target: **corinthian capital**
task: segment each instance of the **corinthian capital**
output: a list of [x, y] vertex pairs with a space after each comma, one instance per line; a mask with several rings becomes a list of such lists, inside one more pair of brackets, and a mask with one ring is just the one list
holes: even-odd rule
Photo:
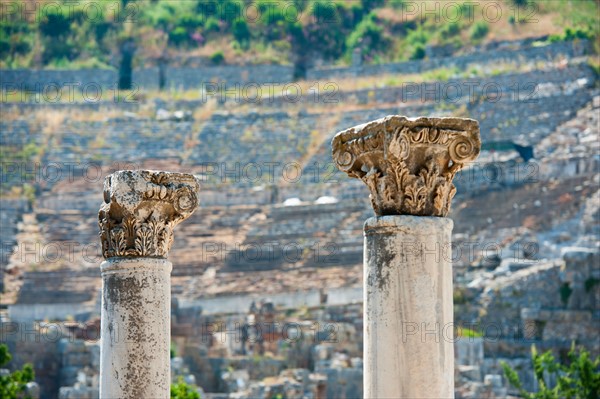
[[379, 216], [390, 215], [443, 216], [448, 214], [456, 189], [452, 182], [455, 175], [466, 162], [473, 161], [479, 155], [480, 149], [479, 125], [476, 120], [459, 118], [430, 118], [422, 117], [414, 119], [398, 116], [390, 116], [338, 132], [332, 142], [333, 159], [339, 169], [350, 176], [363, 180], [367, 185], [371, 193], [370, 197], [375, 213]]
[[199, 181], [193, 175], [158, 171], [118, 171], [107, 177], [104, 183], [104, 201], [99, 212], [99, 223], [103, 254], [104, 258], [119, 257], [145, 257], [166, 258], [173, 241], [173, 230], [176, 225], [190, 216], [198, 206]]

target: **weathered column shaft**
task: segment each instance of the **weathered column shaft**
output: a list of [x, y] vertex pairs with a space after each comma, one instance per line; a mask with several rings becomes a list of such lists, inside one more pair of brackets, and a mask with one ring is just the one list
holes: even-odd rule
[[170, 273], [173, 265], [166, 259], [173, 240], [173, 230], [177, 224], [189, 217], [198, 206], [199, 181], [193, 176], [185, 174], [153, 171], [119, 171], [106, 178], [104, 189], [104, 203], [99, 210], [99, 222], [103, 254], [106, 260], [101, 266], [103, 287], [101, 323], [100, 399], [168, 399], [170, 395], [170, 314], [171, 296]]
[[170, 275], [172, 264], [164, 259], [144, 258], [110, 258], [101, 264], [103, 284], [101, 331], [102, 340], [101, 351], [101, 364], [102, 374], [100, 390], [102, 398], [168, 398], [170, 394], [170, 317], [171, 292]]
[[392, 398], [454, 398], [454, 377], [452, 270], [450, 251], [451, 232], [453, 224], [450, 219], [436, 217], [386, 216], [370, 218], [365, 222], [364, 275], [364, 397], [369, 399]]

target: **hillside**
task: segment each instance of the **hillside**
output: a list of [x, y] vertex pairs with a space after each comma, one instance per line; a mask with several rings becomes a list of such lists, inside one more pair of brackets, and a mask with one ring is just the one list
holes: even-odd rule
[[465, 51], [470, 47], [498, 40], [512, 40], [549, 35], [551, 40], [598, 37], [598, 3], [592, 0], [571, 1], [567, 0], [550, 1], [510, 0], [488, 4], [473, 2], [428, 3], [424, 1], [384, 0], [343, 1], [301, 0], [283, 2], [230, 0], [217, 2], [204, 0], [177, 2], [161, 0], [95, 2], [90, 0], [76, 2], [19, 0], [5, 5], [0, 30], [0, 68], [46, 68], [55, 69], [110, 68], [125, 70], [167, 63], [171, 65], [258, 64], [276, 64], [293, 65], [297, 76], [301, 76], [306, 68], [323, 64], [349, 64], [355, 51], [368, 64], [375, 64], [425, 58], [427, 46], [436, 46], [447, 52]]

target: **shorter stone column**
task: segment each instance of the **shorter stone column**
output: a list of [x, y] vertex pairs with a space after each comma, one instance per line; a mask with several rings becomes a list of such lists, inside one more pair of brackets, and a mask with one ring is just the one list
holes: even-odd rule
[[185, 174], [149, 171], [119, 171], [106, 178], [104, 190], [104, 202], [99, 213], [99, 219], [103, 254], [106, 259], [101, 266], [103, 286], [101, 321], [100, 399], [129, 399], [150, 398], [165, 399], [170, 397], [170, 320], [171, 288], [170, 281], [171, 263], [166, 259], [173, 240], [173, 227], [191, 215], [198, 205], [199, 182], [194, 176]]
[[476, 120], [454, 118], [424, 118], [410, 119], [398, 116], [390, 116], [339, 132], [332, 141], [333, 158], [339, 169], [356, 178], [363, 180], [371, 192], [370, 197], [376, 216], [365, 221], [364, 278], [364, 397], [370, 399], [397, 398], [454, 398], [453, 306], [451, 236], [453, 222], [446, 217], [456, 190], [451, 180], [465, 163], [476, 158], [480, 149], [479, 129]]

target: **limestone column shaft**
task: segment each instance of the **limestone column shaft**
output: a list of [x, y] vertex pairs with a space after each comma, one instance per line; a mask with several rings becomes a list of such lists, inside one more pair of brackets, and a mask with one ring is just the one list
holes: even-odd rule
[[102, 263], [101, 268], [103, 283], [103, 290], [101, 320], [101, 357], [100, 398], [168, 398], [170, 394], [170, 286], [171, 263], [164, 259], [148, 258], [110, 258]]
[[371, 201], [376, 217], [367, 220], [364, 226], [364, 395], [368, 399], [401, 398], [454, 398], [453, 304], [451, 237], [453, 222], [446, 218], [456, 189], [452, 182], [456, 173], [478, 156], [481, 146], [477, 121], [458, 118], [409, 118], [398, 116], [389, 116], [339, 132], [332, 141], [332, 157], [339, 169], [352, 177], [361, 179], [369, 188]]
[[404, 216], [385, 216], [369, 218], [364, 225], [365, 242], [364, 247], [364, 397], [373, 399], [386, 398], [452, 398], [454, 389], [453, 306], [452, 271], [450, 243], [453, 223], [449, 218]]
[[185, 174], [153, 171], [119, 171], [107, 177], [104, 187], [104, 202], [99, 211], [99, 222], [103, 254], [106, 260], [101, 265], [102, 282], [100, 392], [100, 399], [132, 399], [147, 398], [166, 399], [170, 397], [170, 313], [171, 295], [170, 274], [172, 266], [167, 257], [173, 238], [173, 230], [176, 225], [191, 215], [198, 205], [199, 182], [194, 176]]

